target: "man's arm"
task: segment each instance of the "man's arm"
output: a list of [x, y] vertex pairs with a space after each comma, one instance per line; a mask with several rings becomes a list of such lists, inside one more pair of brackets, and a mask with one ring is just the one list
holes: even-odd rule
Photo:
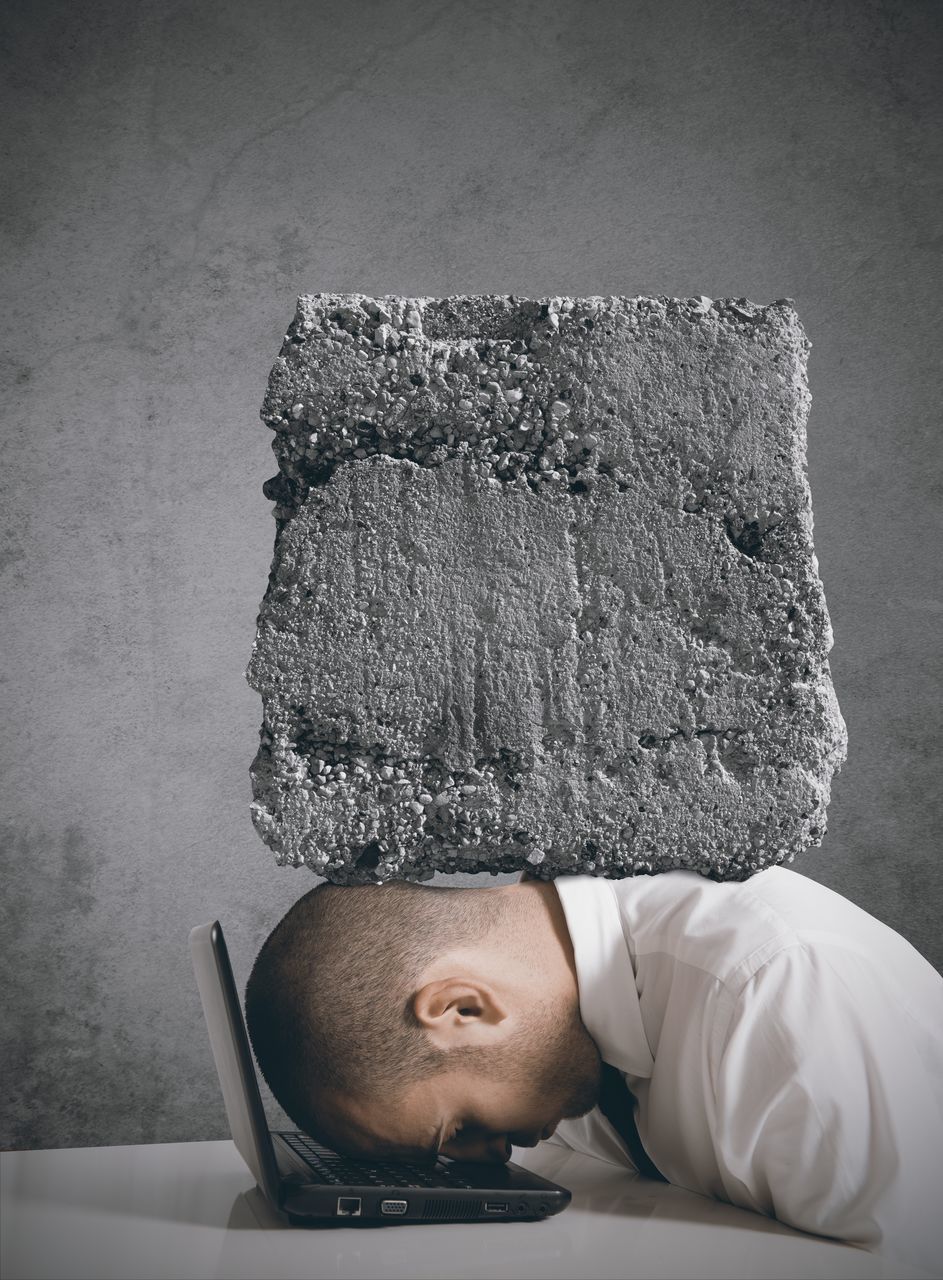
[[943, 1184], [943, 1084], [933, 1068], [942, 1045], [931, 1043], [926, 1021], [919, 1023], [901, 1007], [895, 976], [882, 972], [880, 961], [825, 943], [791, 946], [771, 959], [747, 982], [738, 999], [713, 1081], [716, 1101], [716, 1142], [725, 1184], [732, 1201], [765, 1212], [797, 1228], [855, 1243], [935, 1271], [943, 1261], [943, 1234], [940, 1189]]

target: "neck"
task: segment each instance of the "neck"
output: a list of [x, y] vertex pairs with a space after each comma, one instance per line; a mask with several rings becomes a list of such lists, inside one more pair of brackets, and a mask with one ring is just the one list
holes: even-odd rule
[[568, 1003], [578, 1005], [579, 992], [574, 954], [564, 911], [553, 883], [534, 879], [484, 892], [500, 894], [515, 906], [519, 922], [517, 936], [530, 966], [537, 969], [544, 989], [554, 991]]

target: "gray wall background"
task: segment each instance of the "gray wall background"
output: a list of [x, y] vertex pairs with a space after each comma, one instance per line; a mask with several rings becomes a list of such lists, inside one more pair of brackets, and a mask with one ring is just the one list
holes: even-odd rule
[[943, 965], [940, 783], [941, 323], [943, 9], [936, 0], [878, 4], [869, 0], [475, 0], [467, 4], [418, 0], [234, 0], [199, 3], [7, 0], [2, 13], [3, 269], [3, 860], [4, 1146], [69, 1146], [224, 1137], [224, 1122], [185, 944], [190, 926], [218, 915], [226, 925], [240, 984], [265, 933], [314, 878], [276, 866], [249, 824], [249, 772], [261, 707], [243, 680], [275, 530], [260, 484], [275, 470], [257, 406], [298, 293], [322, 289], [380, 293], [653, 294], [794, 298], [812, 342], [809, 456], [817, 550], [836, 638], [831, 668], [850, 735], [850, 758], [835, 782], [826, 843], [795, 865], [892, 925], [939, 967]]

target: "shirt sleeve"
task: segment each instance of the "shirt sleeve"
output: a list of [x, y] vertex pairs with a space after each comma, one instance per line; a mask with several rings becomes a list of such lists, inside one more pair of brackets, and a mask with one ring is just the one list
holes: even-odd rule
[[835, 946], [799, 944], [781, 951], [758, 970], [740, 992], [713, 1076], [718, 1164], [730, 1201], [768, 1214], [801, 1230], [836, 1238], [903, 1259], [936, 1273], [943, 1262], [943, 1201], [943, 1081], [933, 1066], [940, 1063], [940, 1040], [930, 1043], [929, 1021], [919, 1023], [901, 1002], [900, 978], [883, 972], [879, 960]]

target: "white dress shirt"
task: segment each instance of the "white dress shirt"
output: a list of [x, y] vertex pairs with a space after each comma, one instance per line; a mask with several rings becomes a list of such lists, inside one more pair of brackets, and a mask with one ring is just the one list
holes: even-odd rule
[[[775, 866], [741, 883], [718, 883], [684, 870], [615, 881], [581, 875], [555, 879], [574, 950], [582, 1019], [605, 1061], [621, 1070], [636, 1099], [639, 1137], [658, 1168], [672, 1183], [776, 1218], [799, 1229], [840, 1239], [943, 1273], [943, 979], [904, 938], [841, 896], [796, 872]], [[562, 1121], [551, 1141], [622, 1164], [633, 1164], [623, 1143], [597, 1107], [584, 1118]]]

